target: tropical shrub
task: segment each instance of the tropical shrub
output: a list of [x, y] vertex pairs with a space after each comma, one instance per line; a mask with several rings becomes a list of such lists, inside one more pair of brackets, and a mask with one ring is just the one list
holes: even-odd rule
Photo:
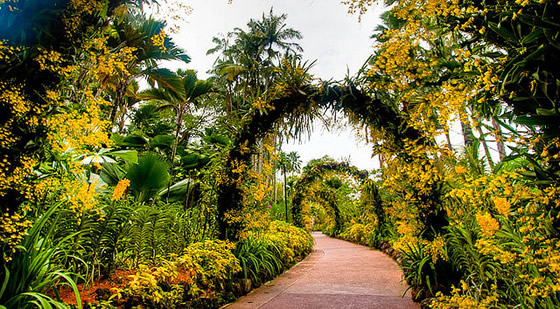
[[122, 290], [120, 289], [115, 290], [116, 294], [112, 298], [121, 301], [126, 301], [127, 304], [134, 305], [140, 304], [149, 306], [152, 308], [172, 308], [179, 307], [184, 304], [184, 300], [185, 286], [180, 282], [176, 282], [179, 275], [179, 270], [175, 262], [163, 261], [161, 266], [150, 268], [145, 265], [139, 265], [135, 274], [130, 276], [130, 280]]
[[432, 242], [417, 243], [413, 245], [409, 244], [407, 248], [402, 251], [402, 258], [401, 258], [405, 279], [412, 290], [412, 295], [413, 299], [418, 300], [433, 296], [438, 292], [442, 291], [447, 292], [450, 286], [457, 282], [459, 274], [457, 273], [449, 259], [444, 241], [441, 236]]
[[130, 207], [120, 202], [108, 202], [102, 199], [96, 208], [78, 213], [70, 209], [61, 207], [57, 212], [57, 222], [48, 222], [54, 226], [53, 235], [56, 242], [68, 237], [70, 239], [64, 243], [64, 251], [73, 252], [62, 260], [67, 269], [75, 273], [84, 275], [84, 279], [91, 283], [96, 276], [108, 276], [119, 261], [121, 245], [131, 211]]

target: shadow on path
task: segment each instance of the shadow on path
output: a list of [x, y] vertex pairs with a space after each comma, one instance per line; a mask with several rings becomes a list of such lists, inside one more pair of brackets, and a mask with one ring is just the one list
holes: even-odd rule
[[306, 259], [274, 280], [267, 283], [245, 296], [241, 297], [238, 301], [227, 306], [227, 309], [252, 308], [261, 308], [265, 309], [282, 308], [380, 308], [386, 309], [401, 308], [420, 308], [420, 306], [412, 301], [409, 294], [402, 296], [407, 287], [406, 283], [402, 282], [402, 272], [396, 262], [382, 252], [341, 240], [330, 238], [318, 232], [311, 233], [315, 241], [314, 250]]

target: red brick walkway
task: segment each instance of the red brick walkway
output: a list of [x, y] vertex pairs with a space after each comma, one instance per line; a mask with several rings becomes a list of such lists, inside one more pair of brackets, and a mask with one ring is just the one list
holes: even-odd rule
[[303, 261], [274, 280], [253, 291], [227, 307], [227, 309], [252, 308], [272, 309], [277, 308], [287, 309], [294, 308], [380, 308], [386, 309], [399, 308], [420, 308], [420, 306], [412, 301], [408, 293], [403, 299], [402, 295], [406, 289], [406, 283], [402, 282], [402, 272], [397, 264], [389, 257], [378, 251], [337, 239], [330, 238], [320, 233], [312, 233], [315, 240], [315, 250]]

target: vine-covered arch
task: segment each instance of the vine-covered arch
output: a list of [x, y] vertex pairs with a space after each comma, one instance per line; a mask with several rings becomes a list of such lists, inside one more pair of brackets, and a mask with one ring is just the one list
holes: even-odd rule
[[[241, 185], [246, 178], [251, 157], [255, 150], [256, 143], [281, 125], [288, 131], [297, 133], [302, 119], [306, 119], [315, 111], [320, 108], [337, 111], [342, 111], [358, 123], [383, 129], [386, 134], [394, 139], [395, 147], [402, 147], [405, 140], [411, 140], [423, 142], [422, 135], [419, 131], [407, 125], [406, 117], [400, 113], [398, 109], [386, 104], [374, 96], [371, 96], [351, 83], [347, 85], [332, 85], [326, 82], [319, 86], [310, 84], [307, 79], [297, 79], [293, 78], [284, 80], [281, 96], [271, 100], [266, 109], [256, 109], [235, 136], [230, 149], [226, 156], [223, 170], [218, 178], [217, 190], [218, 196], [218, 229], [219, 237], [223, 239], [237, 239], [237, 232], [241, 227], [238, 222], [231, 222], [229, 213], [241, 210], [243, 197]], [[292, 121], [288, 125], [283, 121], [288, 118]]]
[[[362, 185], [368, 180], [369, 180], [367, 171], [360, 170], [355, 167], [350, 165], [346, 162], [328, 162], [315, 165], [301, 176], [294, 186], [294, 192], [292, 198], [292, 215], [295, 226], [304, 227], [302, 211], [303, 211], [303, 203], [311, 185], [315, 182], [324, 180], [324, 176], [328, 173], [332, 171], [340, 173], [345, 173], [358, 179], [359, 179]], [[337, 227], [341, 227], [340, 217], [337, 205], [331, 203], [328, 207], [333, 208], [335, 215], [335, 219]]]

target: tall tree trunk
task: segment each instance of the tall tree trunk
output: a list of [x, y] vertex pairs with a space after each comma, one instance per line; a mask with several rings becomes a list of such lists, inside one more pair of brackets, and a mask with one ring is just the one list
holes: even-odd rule
[[491, 120], [492, 126], [494, 130], [494, 134], [496, 141], [500, 162], [501, 160], [502, 162], [506, 155], [506, 153], [502, 135], [502, 131], [500, 126], [497, 120], [493, 117], [491, 117]]
[[446, 139], [447, 146], [449, 150], [453, 151], [453, 149], [450, 136], [449, 127], [446, 131], [445, 135]]
[[121, 117], [119, 121], [119, 133], [121, 133], [122, 134], [124, 130], [126, 114], [127, 111], [126, 104], [123, 104], [123, 111], [121, 115]]
[[232, 95], [233, 91], [231, 82], [227, 84], [226, 95], [226, 118], [231, 121], [232, 121], [233, 102], [231, 101], [233, 100]]
[[494, 163], [491, 157], [491, 154], [489, 149], [488, 144], [484, 136], [484, 134], [480, 125], [476, 125], [475, 127], [480, 136], [479, 140], [480, 140], [483, 146], [483, 148], [485, 152], [486, 157], [490, 167], [493, 169], [494, 167]]
[[127, 76], [125, 80], [118, 84], [115, 90], [115, 98], [112, 111], [111, 110], [110, 118], [112, 126], [113, 126], [117, 123], [118, 111], [120, 108], [126, 114], [126, 105], [124, 102], [124, 98], [126, 94], [126, 90], [127, 90], [132, 80], [132, 76]]
[[176, 153], [179, 141], [179, 137], [182, 125], [183, 115], [183, 108], [182, 104], [179, 104], [177, 115], [177, 117], [175, 139], [172, 152], [171, 161], [171, 179], [168, 184], [167, 200], [168, 198], [169, 200], [170, 192], [170, 188], [174, 175], [174, 166]]
[[464, 140], [464, 145], [468, 147], [472, 146], [474, 142], [474, 135], [472, 129], [468, 120], [464, 120], [460, 118], [461, 127]]
[[287, 183], [286, 170], [284, 165], [283, 170], [283, 175], [284, 179], [283, 188], [283, 198], [285, 206], [285, 214], [286, 222], [289, 222], [288, 217], [288, 206], [286, 194], [287, 192]]
[[273, 191], [274, 189], [273, 197], [274, 203], [277, 203], [277, 181], [276, 177], [277, 173], [276, 166], [276, 162], [273, 168]]

